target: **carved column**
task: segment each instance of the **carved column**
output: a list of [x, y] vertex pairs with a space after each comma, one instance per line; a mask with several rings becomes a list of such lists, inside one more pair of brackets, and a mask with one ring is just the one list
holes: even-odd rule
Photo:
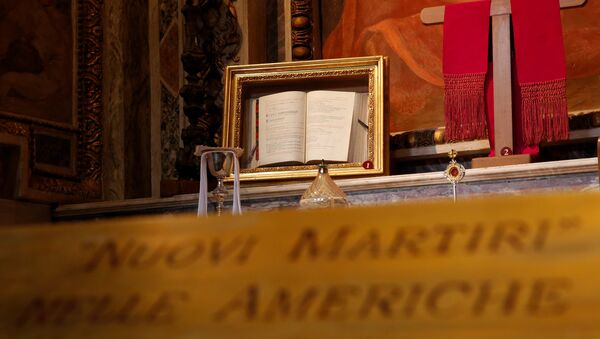
[[198, 177], [198, 160], [193, 154], [196, 145], [208, 145], [215, 146], [220, 144], [222, 125], [223, 95], [223, 74], [226, 64], [234, 60], [239, 50], [241, 42], [240, 30], [231, 1], [215, 0], [186, 0], [182, 11], [184, 18], [184, 48], [182, 56], [182, 62], [186, 77], [186, 83], [179, 93], [184, 99], [184, 113], [191, 124], [182, 131], [183, 148], [179, 151], [177, 162], [177, 168], [180, 179], [192, 179]]
[[105, 109], [104, 119], [105, 131], [104, 143], [106, 148], [103, 157], [104, 199], [111, 200], [138, 198], [151, 196], [151, 151], [150, 146], [152, 138], [150, 130], [150, 89], [149, 82], [150, 74], [148, 33], [149, 7], [148, 0], [105, 0], [106, 11], [104, 25], [106, 33], [105, 47], [105, 73], [104, 89], [107, 94], [104, 101]]
[[291, 20], [292, 60], [302, 60], [317, 59], [321, 58], [321, 47], [319, 35], [318, 0], [291, 0]]

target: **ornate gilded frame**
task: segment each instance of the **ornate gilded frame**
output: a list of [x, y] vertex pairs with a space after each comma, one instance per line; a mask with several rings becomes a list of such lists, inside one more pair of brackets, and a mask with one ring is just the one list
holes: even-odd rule
[[[364, 80], [368, 83], [369, 103], [368, 130], [368, 166], [363, 163], [346, 163], [329, 165], [331, 176], [349, 176], [382, 175], [388, 173], [387, 146], [387, 122], [384, 114], [385, 108], [386, 85], [385, 80], [386, 59], [381, 56], [365, 57], [263, 64], [230, 66], [226, 68], [223, 126], [223, 147], [241, 147], [243, 102], [249, 88], [257, 88], [291, 84], [299, 85], [307, 91], [312, 90], [311, 84], [323, 81], [343, 83], [351, 78]], [[242, 170], [239, 178], [243, 181], [308, 178], [315, 176], [316, 165], [264, 167]]]
[[[80, 201], [100, 199], [102, 195], [102, 118], [103, 86], [102, 82], [103, 62], [103, 8], [104, 0], [73, 0], [74, 45], [73, 58], [74, 110], [76, 117], [72, 124], [56, 123], [40, 119], [0, 111], [0, 143], [18, 146], [20, 150], [20, 165], [17, 176], [19, 183], [15, 197], [45, 201]], [[41, 146], [48, 147], [44, 142], [53, 138], [66, 147], [64, 157], [69, 157], [67, 163], [62, 167], [43, 162], [43, 153], [36, 149]]]

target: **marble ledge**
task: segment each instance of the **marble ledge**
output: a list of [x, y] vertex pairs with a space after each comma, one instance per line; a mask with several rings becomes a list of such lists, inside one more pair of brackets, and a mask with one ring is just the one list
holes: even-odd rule
[[[463, 180], [459, 185], [459, 194], [465, 196], [492, 194], [506, 194], [544, 191], [571, 190], [598, 190], [598, 158], [582, 159], [475, 169], [468, 169]], [[336, 179], [336, 183], [347, 193], [351, 203], [357, 205], [437, 198], [446, 198], [451, 195], [449, 185], [442, 172], [425, 173], [379, 177], [367, 177], [347, 179]], [[59, 206], [54, 212], [54, 220], [73, 220], [112, 216], [182, 212], [193, 212], [197, 207], [198, 194], [187, 194], [162, 199], [149, 198], [66, 205]], [[244, 210], [264, 210], [290, 207], [294, 207], [303, 191], [309, 186], [310, 182], [295, 182], [242, 187], [241, 192]]]
[[[598, 172], [598, 161], [596, 157], [586, 159], [580, 159], [506, 166], [475, 169], [467, 169], [462, 183], [523, 178], [539, 177], [592, 172]], [[368, 177], [348, 179], [336, 179], [336, 184], [346, 192], [410, 187], [449, 184], [441, 171], [435, 172], [378, 177]], [[254, 198], [286, 196], [292, 194], [300, 194], [309, 186], [310, 182], [241, 188], [242, 198]]]

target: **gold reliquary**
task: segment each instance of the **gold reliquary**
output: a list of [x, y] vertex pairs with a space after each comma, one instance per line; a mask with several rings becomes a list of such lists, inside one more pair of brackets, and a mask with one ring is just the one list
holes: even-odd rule
[[382, 175], [387, 173], [388, 160], [387, 151], [387, 121], [385, 117], [386, 89], [385, 75], [386, 59], [380, 56], [365, 57], [233, 66], [227, 67], [225, 79], [225, 94], [223, 128], [223, 147], [239, 147], [245, 151], [240, 159], [242, 181], [309, 178], [314, 177], [319, 163], [324, 161], [328, 164], [330, 176], [353, 176]]

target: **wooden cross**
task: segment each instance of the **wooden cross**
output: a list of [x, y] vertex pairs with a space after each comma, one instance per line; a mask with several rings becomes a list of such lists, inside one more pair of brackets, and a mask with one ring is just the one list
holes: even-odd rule
[[[494, 103], [495, 154], [503, 156], [511, 155], [502, 150], [513, 150], [512, 116], [511, 69], [510, 18], [511, 9], [510, 0], [491, 0], [490, 14], [492, 18], [493, 75]], [[423, 23], [428, 24], [444, 23], [445, 6], [424, 8], [421, 12], [421, 19]], [[494, 160], [494, 165], [502, 165], [529, 162], [529, 156], [518, 156], [506, 157], [502, 163]], [[560, 7], [565, 8], [583, 5], [586, 0], [560, 0]], [[488, 167], [484, 164], [478, 167]], [[474, 162], [472, 166], [476, 167]]]

